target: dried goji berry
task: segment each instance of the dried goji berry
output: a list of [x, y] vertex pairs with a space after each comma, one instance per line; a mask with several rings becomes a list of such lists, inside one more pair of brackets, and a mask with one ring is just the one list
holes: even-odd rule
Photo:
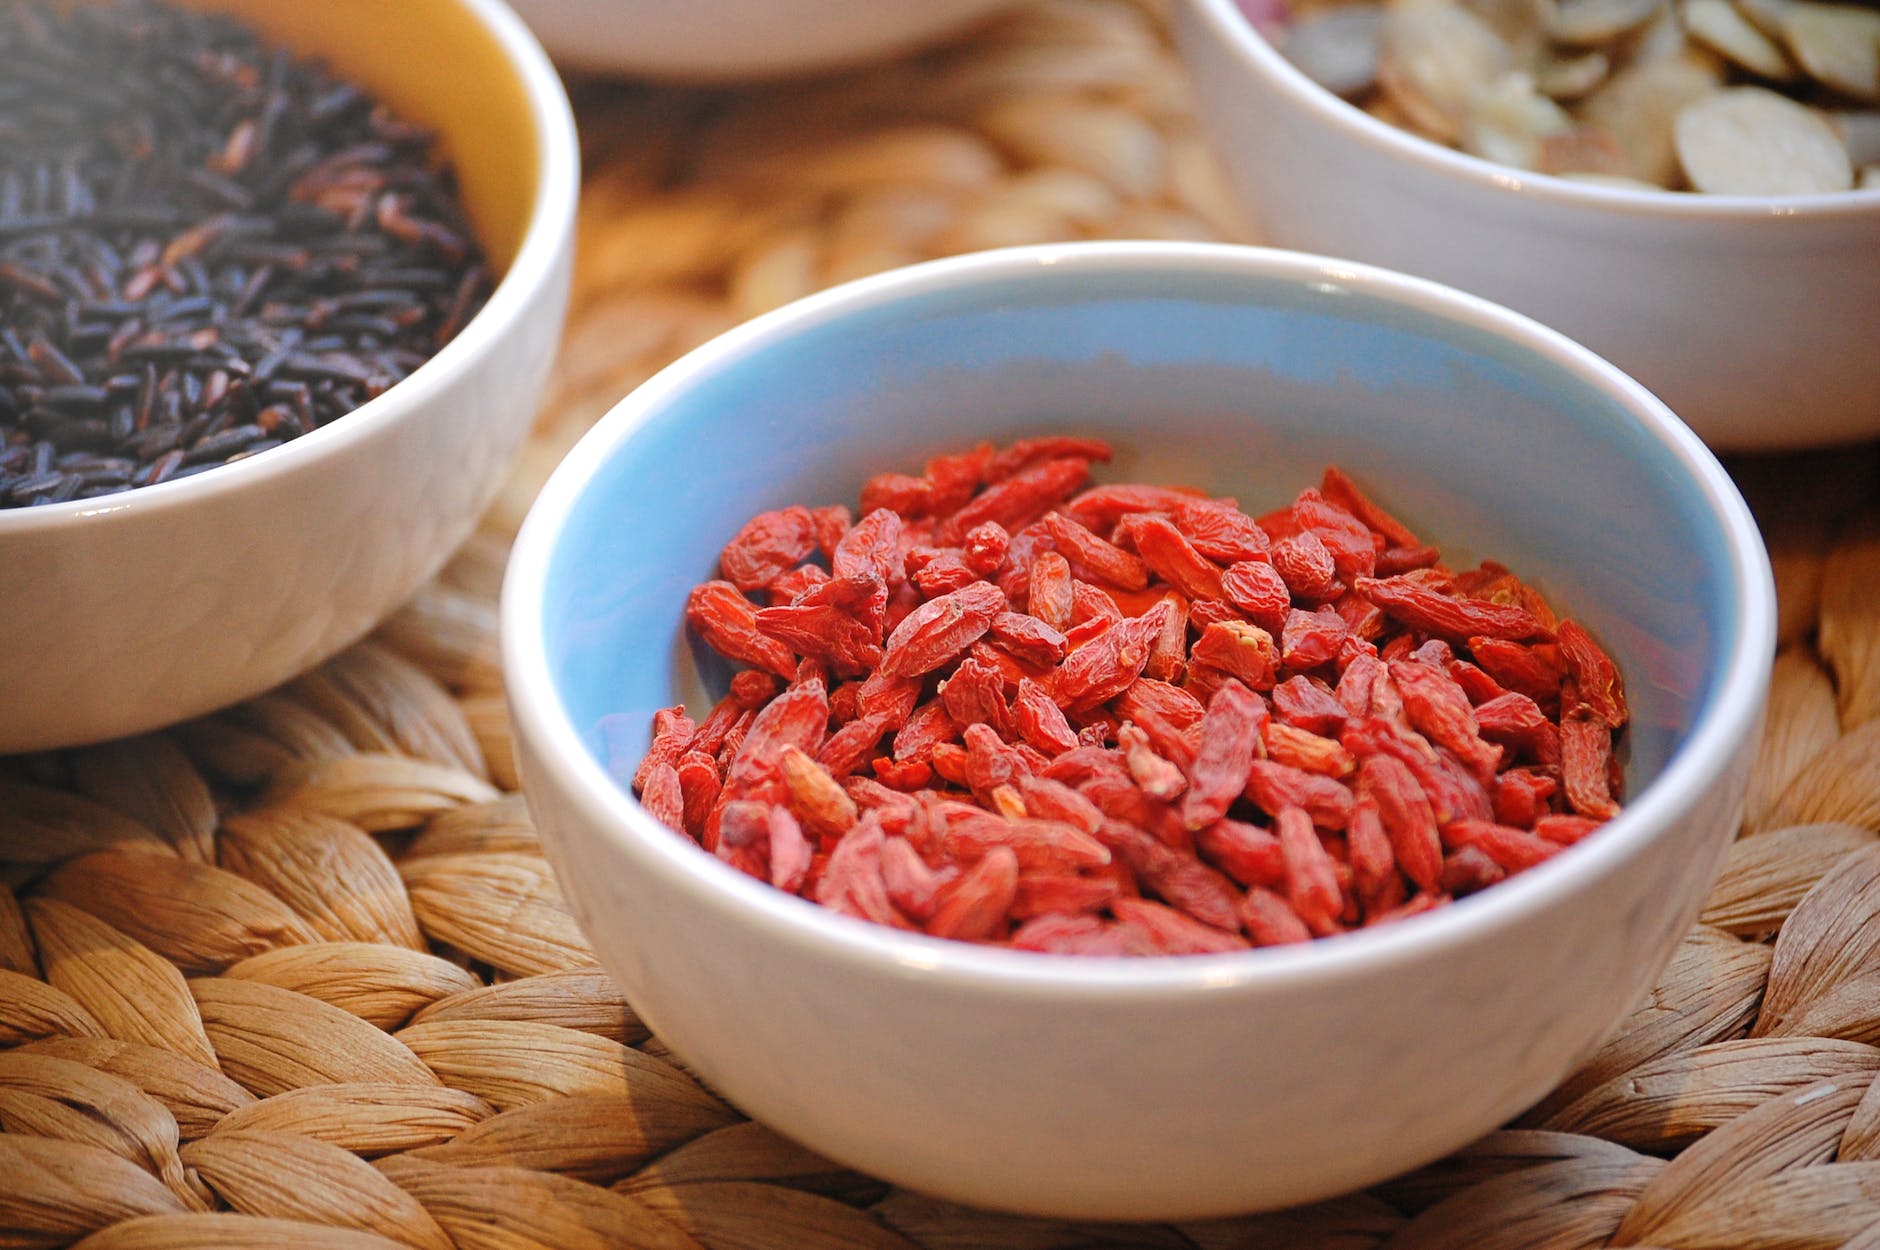
[[937, 669], [963, 652], [989, 628], [993, 618], [1009, 607], [1002, 592], [989, 583], [979, 582], [932, 600], [915, 609], [889, 636], [878, 671], [890, 676], [915, 676]]
[[1168, 511], [1175, 525], [1198, 553], [1215, 562], [1226, 564], [1263, 559], [1271, 545], [1270, 538], [1254, 520], [1228, 501], [1177, 497]]
[[1629, 718], [1620, 677], [1612, 661], [1584, 629], [1572, 620], [1562, 620], [1557, 629], [1558, 648], [1568, 676], [1574, 681], [1580, 699], [1608, 727], [1616, 729], [1624, 725]]
[[1183, 800], [1182, 818], [1191, 830], [1218, 823], [1245, 788], [1268, 712], [1259, 698], [1238, 681], [1227, 680], [1213, 693], [1201, 722], [1199, 748], [1188, 766], [1188, 788]]
[[1546, 629], [1532, 614], [1521, 608], [1481, 600], [1453, 598], [1411, 580], [1409, 573], [1383, 579], [1361, 578], [1353, 585], [1386, 613], [1415, 630], [1453, 640], [1487, 637], [1516, 641], [1545, 635]]
[[806, 507], [793, 506], [759, 514], [746, 523], [721, 552], [719, 564], [723, 577], [740, 590], [757, 590], [767, 586], [779, 576], [809, 557], [816, 548], [816, 532], [814, 518]]
[[685, 611], [688, 624], [712, 648], [728, 658], [751, 664], [787, 679], [794, 675], [797, 659], [786, 646], [760, 632], [756, 626], [756, 607], [728, 581], [709, 581], [694, 588], [688, 597]]
[[972, 527], [995, 520], [1009, 531], [1030, 523], [1064, 501], [1088, 479], [1090, 462], [1080, 456], [1043, 461], [990, 486], [942, 522], [936, 537], [943, 543], [957, 543]]
[[1228, 566], [1222, 574], [1221, 591], [1226, 600], [1253, 622], [1273, 634], [1280, 631], [1292, 606], [1290, 590], [1278, 570], [1264, 560], [1237, 562]]
[[1222, 569], [1201, 554], [1184, 534], [1165, 516], [1153, 512], [1127, 516], [1119, 525], [1119, 532], [1134, 548], [1144, 564], [1163, 580], [1189, 599], [1222, 599]]
[[1089, 437], [1051, 435], [1019, 439], [989, 457], [984, 466], [984, 480], [990, 483], [1000, 482], [1020, 471], [1044, 460], [1075, 458], [1093, 462], [1107, 462], [1113, 458], [1113, 449], [1105, 440]]
[[1093, 533], [1080, 523], [1060, 513], [1045, 516], [1042, 523], [1051, 535], [1056, 551], [1065, 557], [1074, 573], [1087, 580], [1126, 589], [1142, 589], [1148, 584], [1148, 571], [1141, 559]]

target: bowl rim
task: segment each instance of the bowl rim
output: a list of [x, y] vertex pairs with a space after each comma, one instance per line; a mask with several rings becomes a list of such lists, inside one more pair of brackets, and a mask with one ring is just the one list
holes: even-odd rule
[[539, 152], [539, 172], [520, 243], [509, 266], [484, 304], [449, 342], [397, 383], [340, 418], [257, 455], [189, 477], [99, 497], [31, 507], [0, 508], [0, 542], [48, 532], [66, 533], [73, 524], [92, 524], [193, 507], [214, 499], [264, 490], [277, 478], [350, 455], [413, 410], [435, 399], [474, 362], [514, 332], [541, 288], [555, 277], [558, 255], [573, 232], [580, 177], [579, 149], [573, 110], [563, 83], [537, 38], [502, 0], [454, 0], [496, 42], [521, 83]]
[[1542, 203], [1656, 219], [1695, 218], [1779, 221], [1880, 215], [1880, 187], [1800, 195], [1726, 195], [1588, 184], [1496, 163], [1443, 145], [1374, 117], [1315, 82], [1285, 58], [1231, 0], [1182, 0], [1233, 56], [1313, 119], [1350, 135], [1375, 154], [1417, 164], [1491, 193], [1519, 195]]
[[[814, 948], [818, 955], [872, 974], [941, 977], [984, 992], [1079, 997], [1097, 990], [1153, 999], [1241, 987], [1374, 974], [1485, 936], [1523, 916], [1558, 903], [1673, 827], [1689, 797], [1722, 771], [1760, 717], [1775, 645], [1775, 592], [1768, 557], [1746, 504], [1710, 450], [1651, 393], [1589, 350], [1522, 315], [1440, 284], [1367, 265], [1277, 249], [1208, 243], [1086, 242], [1001, 249], [934, 261], [850, 282], [765, 314], [687, 353], [621, 400], [571, 450], [540, 491], [512, 550], [501, 598], [500, 640], [507, 699], [524, 754], [524, 793], [551, 787], [572, 802], [600, 837], [622, 845], [628, 860], [704, 906], [734, 912], [773, 941]], [[546, 578], [566, 523], [601, 467], [674, 395], [750, 354], [830, 321], [932, 292], [1015, 281], [1043, 267], [1101, 273], [1199, 271], [1325, 284], [1460, 323], [1542, 356], [1613, 399], [1682, 465], [1723, 537], [1741, 616], [1710, 706], [1652, 784], [1610, 826], [1532, 871], [1447, 907], [1393, 924], [1295, 946], [1176, 958], [1065, 957], [979, 946], [895, 930], [833, 912], [739, 873], [654, 821], [590, 753], [550, 677], [544, 627]]]

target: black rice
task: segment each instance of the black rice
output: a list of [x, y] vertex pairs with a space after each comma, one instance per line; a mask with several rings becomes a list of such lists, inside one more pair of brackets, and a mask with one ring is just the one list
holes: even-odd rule
[[267, 46], [240, 23], [147, 0], [109, 0], [60, 13], [30, 0], [0, 0], [0, 508], [102, 496], [191, 474], [264, 451], [335, 420], [402, 379], [457, 333], [487, 297], [493, 281], [432, 135], [396, 117], [319, 64]]

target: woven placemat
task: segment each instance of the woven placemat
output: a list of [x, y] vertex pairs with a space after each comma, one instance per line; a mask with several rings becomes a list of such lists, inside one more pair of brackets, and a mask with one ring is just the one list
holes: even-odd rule
[[807, 83], [735, 91], [578, 85], [589, 171], [575, 316], [539, 434], [484, 528], [438, 579], [368, 641], [283, 689], [173, 731], [94, 748], [0, 761], [0, 1246], [591, 1247], [1202, 1247], [1880, 1247], [1880, 650], [1880, 465], [1873, 448], [1733, 464], [1762, 519], [1779, 567], [1783, 649], [1744, 831], [1699, 923], [1654, 991], [1586, 1066], [1517, 1124], [1409, 1178], [1299, 1211], [1181, 1226], [1080, 1225], [990, 1215], [898, 1190], [824, 1161], [743, 1118], [687, 1075], [600, 970], [566, 909], [518, 795], [495, 655], [495, 597], [509, 537], [547, 467], [620, 394], [687, 347], [750, 315], [836, 280], [983, 245], [1088, 237], [1241, 238], [1193, 124], [1161, 5], [1061, 0], [1027, 8], [929, 56]]

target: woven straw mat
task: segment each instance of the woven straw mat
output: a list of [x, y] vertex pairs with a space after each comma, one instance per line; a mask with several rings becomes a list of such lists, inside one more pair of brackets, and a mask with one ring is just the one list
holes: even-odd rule
[[0, 1246], [560, 1248], [598, 1246], [899, 1250], [980, 1247], [1679, 1247], [1880, 1247], [1880, 537], [1873, 449], [1732, 465], [1759, 509], [1778, 563], [1784, 645], [1743, 831], [1699, 922], [1657, 987], [1586, 1066], [1516, 1124], [1407, 1179], [1299, 1211], [1196, 1225], [1096, 1226], [994, 1216], [898, 1190], [820, 1159], [741, 1116], [685, 1073], [600, 970], [565, 907], [518, 795], [495, 655], [495, 602], [508, 539], [547, 467], [618, 396], [683, 350], [751, 315], [827, 284], [913, 260], [993, 245], [1087, 237], [1243, 238], [1199, 141], [1160, 9], [1107, 0], [1062, 0], [1027, 8], [921, 58], [802, 84], [716, 91], [577, 85], [588, 172], [574, 319], [538, 435], [485, 526], [440, 577], [368, 640], [285, 688], [172, 731], [94, 748], [0, 761]]

